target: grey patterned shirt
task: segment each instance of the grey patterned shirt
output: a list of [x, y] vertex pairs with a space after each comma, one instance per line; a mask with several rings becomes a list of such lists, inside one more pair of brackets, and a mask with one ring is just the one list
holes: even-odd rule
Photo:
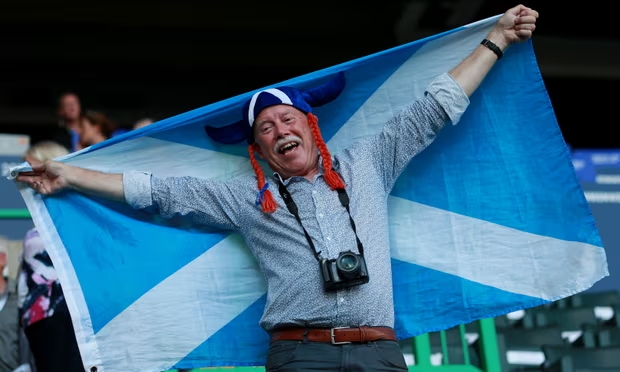
[[[145, 172], [128, 172], [123, 175], [125, 198], [133, 208], [146, 210], [166, 218], [184, 218], [196, 226], [206, 226], [236, 231], [242, 235], [264, 274], [267, 285], [266, 306], [260, 324], [267, 331], [287, 326], [329, 327], [352, 326], [394, 326], [394, 314], [389, 239], [387, 198], [398, 177], [413, 156], [429, 145], [446, 122], [456, 123], [469, 103], [468, 97], [449, 74], [442, 74], [430, 84], [424, 97], [412, 103], [388, 122], [379, 134], [357, 142], [334, 157], [334, 167], [344, 179], [359, 237], [363, 244], [370, 280], [367, 284], [334, 292], [325, 292], [318, 263], [295, 217], [289, 212], [275, 187], [271, 189], [279, 207], [275, 213], [265, 214], [255, 204], [257, 190], [255, 176], [241, 177], [225, 182], [186, 177], [160, 178]], [[302, 177], [294, 177], [283, 181], [298, 207], [301, 220], [318, 250], [327, 258], [336, 258], [341, 251], [351, 250], [357, 252], [356, 242], [346, 210], [339, 201], [337, 193], [330, 189], [320, 172], [312, 182]], [[267, 181], [276, 186], [271, 176]]]

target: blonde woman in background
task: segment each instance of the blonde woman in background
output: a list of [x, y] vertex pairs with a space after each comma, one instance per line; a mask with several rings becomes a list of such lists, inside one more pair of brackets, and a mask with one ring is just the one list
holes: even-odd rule
[[[30, 345], [35, 360], [37, 372], [59, 371], [68, 372], [85, 372], [76, 340], [72, 323], [58, 277], [47, 252], [37, 230], [33, 228], [27, 232], [25, 237], [18, 281], [19, 305], [20, 321]], [[43, 141], [32, 146], [24, 155], [24, 159], [33, 166], [69, 153], [66, 149], [57, 143], [49, 141]]]

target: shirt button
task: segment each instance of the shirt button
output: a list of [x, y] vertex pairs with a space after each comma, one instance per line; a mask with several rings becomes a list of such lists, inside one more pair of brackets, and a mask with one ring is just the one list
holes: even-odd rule
[[318, 214], [319, 218], [323, 218], [323, 214], [321, 213]]
[[345, 302], [344, 298], [341, 298], [339, 299], [340, 303], [344, 303]]
[[327, 236], [329, 237], [325, 238], [329, 241], [331, 241], [331, 237]]
[[316, 189], [315, 191], [314, 189], [312, 192], [313, 195], [316, 195], [317, 193]]

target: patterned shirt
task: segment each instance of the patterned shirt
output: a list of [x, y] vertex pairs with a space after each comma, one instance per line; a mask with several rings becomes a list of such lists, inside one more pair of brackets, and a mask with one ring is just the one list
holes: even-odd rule
[[21, 268], [18, 279], [20, 317], [22, 326], [26, 327], [38, 321], [52, 316], [56, 309], [57, 305], [64, 301], [64, 297], [56, 271], [48, 254], [44, 246], [43, 241], [36, 229], [32, 229], [27, 232], [24, 241], [24, 248], [22, 254]]
[[[412, 103], [388, 122], [379, 134], [359, 141], [334, 157], [334, 167], [344, 179], [359, 237], [363, 245], [370, 281], [366, 284], [333, 292], [324, 291], [320, 267], [295, 217], [289, 212], [275, 186], [271, 190], [279, 206], [275, 213], [265, 214], [255, 203], [257, 192], [255, 176], [246, 176], [223, 182], [190, 177], [175, 177], [159, 178], [146, 172], [128, 172], [123, 175], [125, 198], [132, 207], [158, 214], [164, 218], [182, 218], [197, 226], [206, 226], [235, 231], [241, 234], [258, 263], [267, 282], [267, 300], [260, 324], [266, 331], [289, 326], [318, 327], [365, 326], [394, 326], [394, 315], [389, 238], [387, 198], [394, 184], [413, 156], [429, 145], [447, 121], [456, 123], [469, 103], [468, 97], [449, 74], [442, 74], [430, 84], [424, 97]], [[346, 210], [339, 201], [338, 194], [327, 185], [320, 170], [312, 182], [302, 177], [292, 177], [283, 181], [298, 207], [301, 220], [317, 249], [326, 258], [337, 258], [340, 252], [349, 250], [357, 252], [356, 240]], [[275, 174], [267, 180], [272, 185], [277, 185], [274, 178], [280, 175]]]

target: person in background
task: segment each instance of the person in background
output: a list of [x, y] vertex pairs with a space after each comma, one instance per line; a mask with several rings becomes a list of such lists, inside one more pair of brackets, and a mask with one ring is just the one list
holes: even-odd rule
[[82, 148], [79, 143], [80, 128], [81, 108], [80, 98], [74, 93], [68, 92], [61, 95], [58, 101], [58, 105], [57, 112], [59, 128], [52, 136], [51, 140], [60, 144], [71, 151], [76, 151]]
[[7, 266], [8, 256], [8, 241], [5, 239], [0, 239], [0, 372], [11, 372], [16, 371], [25, 372], [29, 372], [33, 370], [34, 364], [30, 365], [31, 355], [27, 341], [19, 324], [18, 311], [18, 297], [14, 280], [3, 274], [4, 270]]
[[154, 123], [154, 120], [150, 118], [142, 118], [134, 123], [133, 128], [135, 130], [144, 127], [153, 123]]
[[[37, 229], [33, 228], [26, 233], [18, 277], [19, 309], [19, 318], [31, 348], [38, 372], [58, 371], [67, 372], [85, 372], [75, 336], [72, 322], [58, 277], [51, 260]], [[67, 149], [57, 143], [50, 141], [42, 141], [29, 148], [25, 154], [24, 159], [31, 164], [40, 164], [68, 153]]]
[[89, 111], [80, 119], [80, 134], [79, 141], [82, 147], [83, 148], [102, 142], [110, 138], [117, 128], [117, 125], [107, 116], [101, 112], [95, 111]]

